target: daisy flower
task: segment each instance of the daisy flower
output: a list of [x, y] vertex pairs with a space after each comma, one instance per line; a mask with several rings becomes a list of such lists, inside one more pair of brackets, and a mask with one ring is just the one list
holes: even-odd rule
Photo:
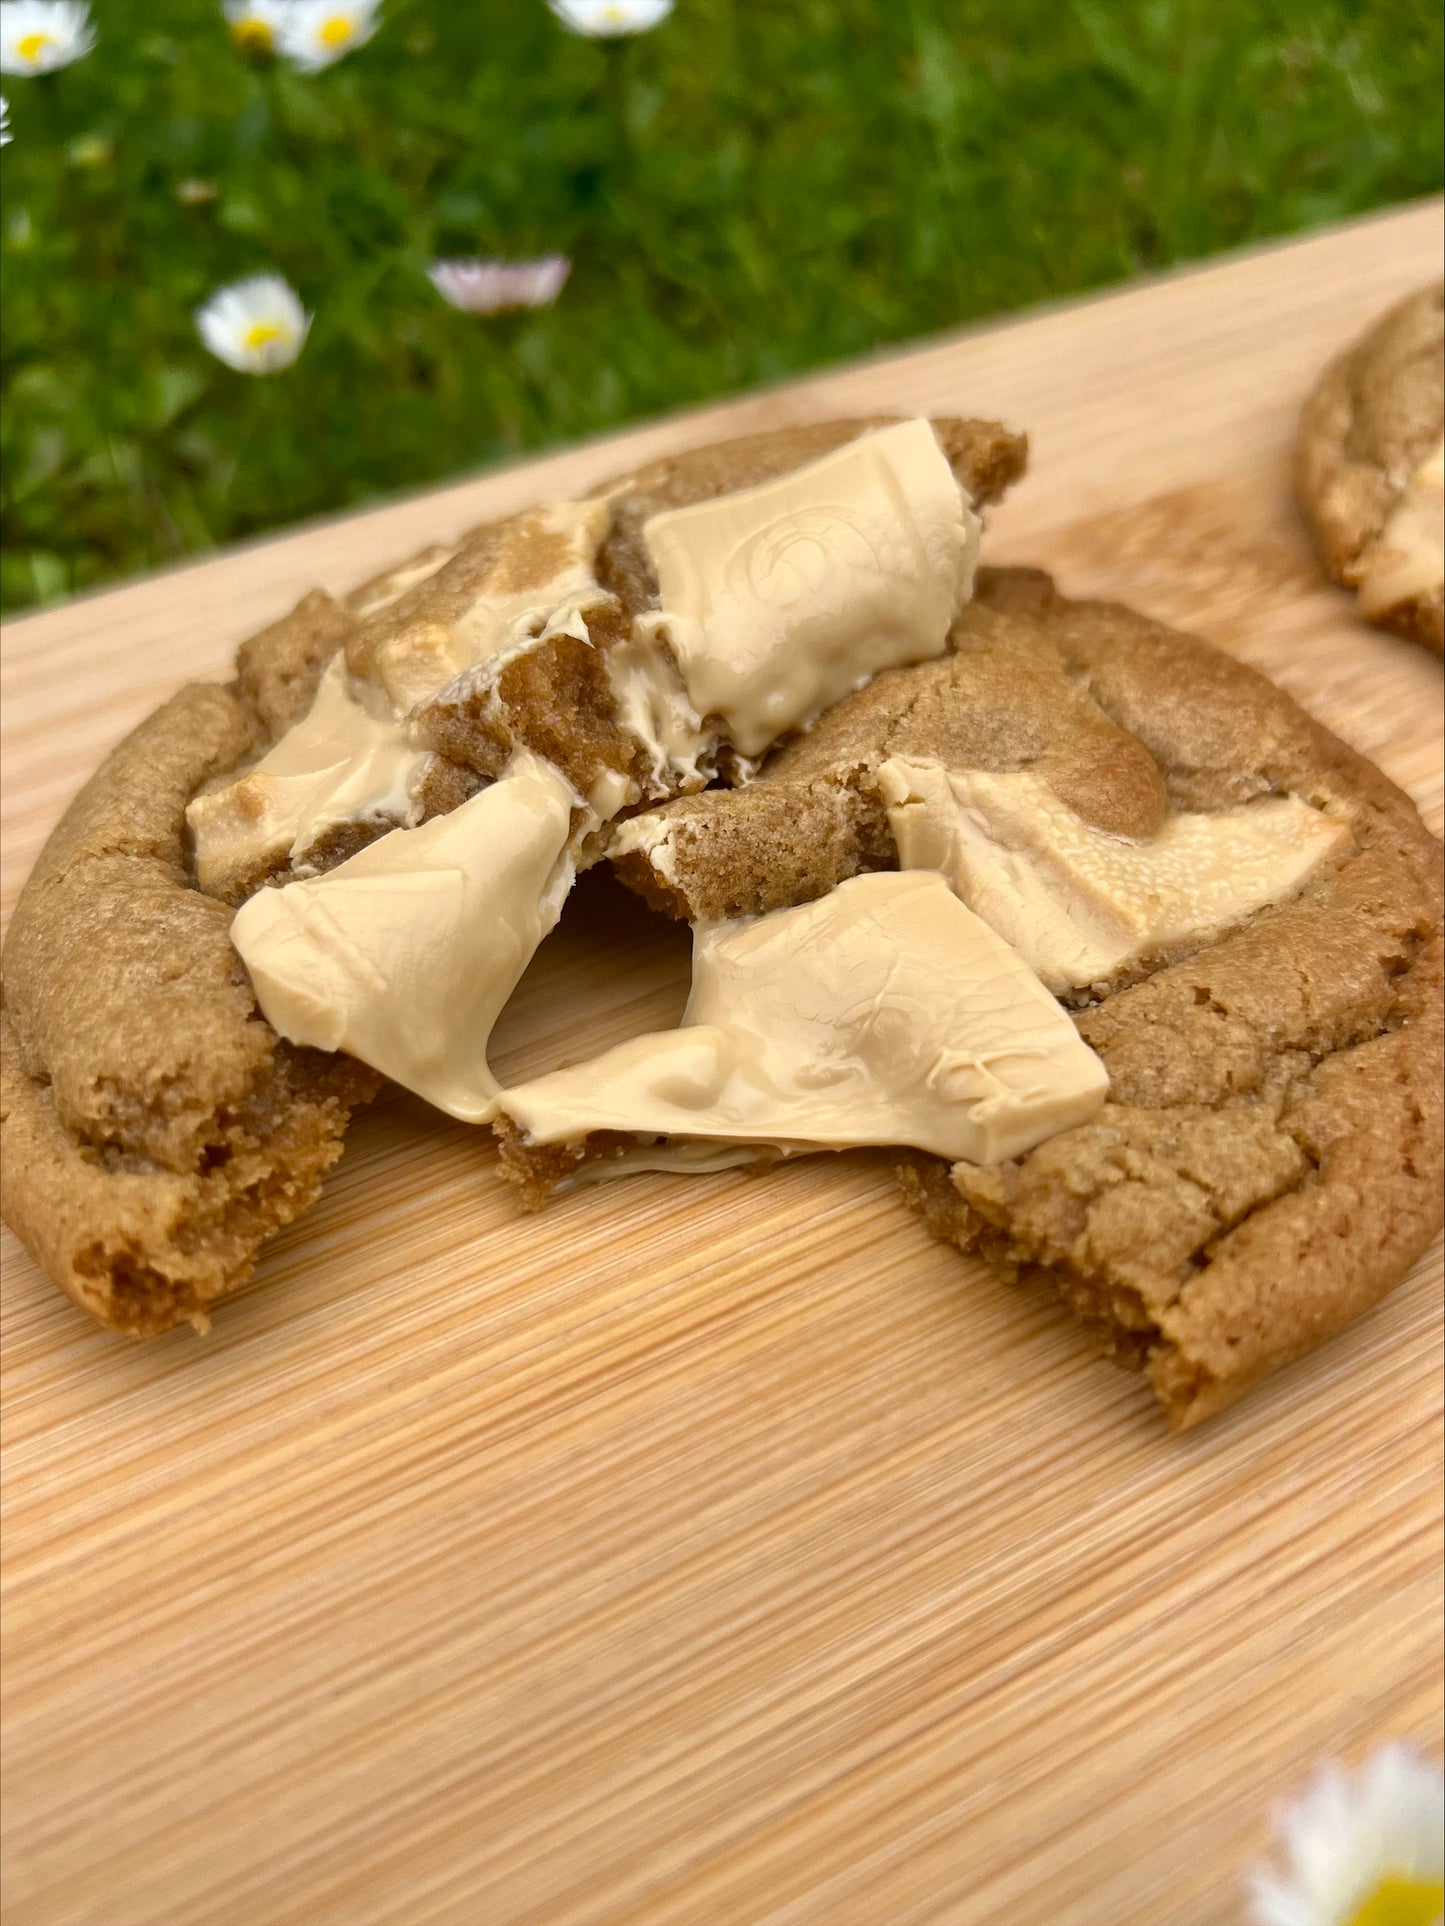
[[83, 57], [94, 46], [96, 37], [85, 0], [0, 0], [0, 71], [25, 75], [48, 74]]
[[530, 261], [508, 262], [497, 260], [462, 259], [434, 261], [428, 269], [429, 278], [446, 301], [455, 308], [468, 313], [490, 314], [511, 308], [547, 306], [556, 299], [570, 272], [570, 261], [563, 255], [550, 255]]
[[550, 9], [562, 23], [574, 32], [591, 37], [617, 37], [645, 32], [660, 24], [672, 11], [675, 0], [549, 0]]
[[282, 54], [304, 73], [321, 71], [370, 39], [377, 27], [378, 0], [291, 0], [277, 33], [277, 44]]
[[1445, 1913], [1445, 1783], [1439, 1770], [1405, 1745], [1391, 1745], [1378, 1752], [1353, 1776], [1333, 1764], [1321, 1769], [1298, 1802], [1280, 1816], [1285, 1866], [1258, 1869], [1250, 1885], [1255, 1926], [1436, 1926]]
[[274, 53], [284, 21], [290, 10], [289, 0], [223, 0], [222, 13], [228, 25], [233, 43], [239, 51], [247, 55]]
[[195, 313], [195, 326], [206, 349], [236, 371], [258, 374], [274, 373], [291, 365], [301, 353], [311, 322], [297, 294], [281, 276], [266, 273], [219, 288]]
[[8, 103], [3, 96], [0, 96], [0, 146], [9, 143], [12, 137], [10, 131], [9, 124]]

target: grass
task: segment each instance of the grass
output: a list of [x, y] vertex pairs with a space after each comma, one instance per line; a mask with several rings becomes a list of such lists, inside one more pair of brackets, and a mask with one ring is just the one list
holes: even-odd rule
[[[100, 42], [88, 59], [47, 79], [7, 79], [14, 142], [3, 153], [3, 603], [12, 609], [282, 524], [870, 348], [1437, 189], [1442, 181], [1442, 24], [1438, 0], [789, 0], [680, 0], [670, 21], [635, 42], [598, 44], [564, 32], [539, 0], [393, 0], [373, 42], [314, 79], [238, 57], [210, 0], [95, 0]], [[199, 348], [190, 313], [216, 284], [269, 267], [288, 275], [317, 316], [304, 356], [290, 372], [264, 379], [231, 373]], [[425, 277], [435, 254], [573, 256], [574, 275], [552, 310], [483, 320], [448, 310]]]

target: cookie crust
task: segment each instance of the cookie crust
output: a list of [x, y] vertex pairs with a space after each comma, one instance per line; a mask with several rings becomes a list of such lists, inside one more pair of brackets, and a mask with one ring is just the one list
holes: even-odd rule
[[1435, 1237], [1442, 1219], [1441, 849], [1402, 792], [1248, 667], [1115, 605], [1065, 602], [1043, 578], [1008, 571], [981, 582], [982, 600], [1039, 619], [1107, 713], [1149, 747], [1178, 806], [1216, 808], [1250, 793], [1296, 793], [1349, 816], [1354, 850], [1296, 897], [1138, 983], [1098, 996], [1075, 1020], [1110, 1072], [1111, 1093], [1099, 1117], [1008, 1163], [986, 1168], [901, 1159], [903, 1193], [937, 1234], [1019, 1278], [1051, 1284], [1112, 1358], [1145, 1371], [1175, 1430], [1198, 1423], [1380, 1301]]
[[[882, 755], [904, 751], [991, 769], [1029, 767], [1047, 775], [1081, 814], [1116, 833], [1150, 835], [1164, 809], [1214, 811], [1270, 795], [1296, 795], [1349, 822], [1353, 843], [1293, 898], [1184, 953], [1159, 957], [1075, 997], [1077, 1028], [1110, 1070], [1111, 1093], [1099, 1116], [1004, 1164], [970, 1167], [910, 1153], [897, 1161], [902, 1189], [936, 1234], [1013, 1276], [1053, 1286], [1112, 1358], [1147, 1372], [1172, 1424], [1181, 1430], [1218, 1410], [1385, 1296], [1430, 1242], [1442, 1219], [1441, 850], [1401, 791], [1246, 665], [1117, 605], [1069, 601], [1036, 571], [984, 569], [944, 660], [884, 675], [778, 753], [748, 788], [681, 799], [652, 815], [674, 829], [663, 877], [634, 850], [614, 859], [621, 874], [672, 915], [752, 914], [820, 894], [848, 875], [897, 860], [872, 777]], [[615, 1158], [623, 1147], [611, 1137], [535, 1146], [501, 1123], [503, 1167], [533, 1208], [585, 1163]]]
[[4, 1001], [0, 1016], [0, 1121], [3, 1125], [6, 1221], [73, 1301], [116, 1330], [147, 1337], [185, 1319], [204, 1327], [208, 1305], [248, 1275], [261, 1242], [311, 1202], [337, 1155], [350, 1109], [373, 1093], [378, 1080], [360, 1064], [292, 1048], [258, 1018], [248, 981], [230, 944], [228, 907], [194, 889], [188, 871], [184, 810], [196, 787], [252, 750], [264, 726], [238, 688], [186, 687], [122, 743], [81, 792], [50, 839], [15, 911], [6, 943]]
[[[124, 740], [81, 791], [44, 848], [7, 931], [0, 1019], [0, 1126], [4, 1133], [3, 1217], [60, 1287], [103, 1324], [132, 1336], [151, 1336], [185, 1320], [204, 1328], [210, 1306], [249, 1277], [262, 1243], [313, 1201], [338, 1155], [351, 1109], [373, 1096], [382, 1079], [352, 1059], [290, 1046], [263, 1019], [228, 932], [235, 902], [286, 873], [272, 866], [228, 878], [218, 897], [196, 887], [184, 810], [196, 793], [242, 772], [309, 708], [326, 665], [343, 649], [355, 667], [399, 625], [437, 619], [464, 603], [506, 525], [488, 523], [449, 548], [431, 548], [338, 600], [320, 592], [240, 646], [233, 683], [186, 687]], [[619, 496], [603, 563], [644, 602], [649, 589], [630, 553], [641, 504], [697, 500], [788, 470], [878, 424], [882, 419], [783, 429], [670, 457], [609, 485]], [[528, 663], [507, 688], [513, 727], [500, 755], [535, 735], [544, 753], [580, 767], [611, 747], [605, 693], [562, 654]], [[977, 502], [994, 499], [1024, 468], [1026, 442], [995, 423], [948, 420], [935, 425], [946, 454]], [[452, 809], [497, 769], [498, 743], [484, 731], [457, 726], [452, 744], [442, 744], [422, 802], [428, 815]], [[312, 868], [331, 867], [390, 824], [345, 824], [326, 847], [307, 851]]]
[[[606, 669], [606, 654], [631, 634], [633, 619], [656, 605], [657, 585], [640, 531], [648, 517], [777, 478], [895, 419], [880, 416], [845, 419], [764, 432], [669, 456], [599, 486], [593, 496], [613, 496], [611, 521], [596, 558], [601, 597], [585, 609], [589, 641], [564, 632], [419, 706], [414, 716], [418, 735], [458, 767], [490, 779], [500, 774], [513, 754], [526, 749], [556, 764], [582, 795], [610, 773], [646, 787], [645, 747], [617, 718]], [[976, 507], [993, 503], [1024, 470], [1027, 440], [991, 423], [940, 417], [931, 424], [954, 473]], [[397, 605], [393, 616], [412, 621], [447, 618], [459, 591], [478, 566], [465, 548], [432, 583]], [[348, 649], [354, 667], [365, 659], [368, 638]], [[732, 765], [726, 746], [719, 760], [724, 770]]]
[[[1296, 487], [1328, 575], [1346, 587], [1357, 584], [1363, 558], [1378, 539], [1413, 470], [1437, 447], [1445, 430], [1445, 285], [1438, 284], [1417, 291], [1389, 311], [1353, 346], [1331, 363], [1304, 406], [1296, 457]], [[1437, 654], [1445, 653], [1445, 592], [1438, 588], [1400, 603], [1380, 616], [1379, 625], [1419, 642]]]
[[[950, 633], [948, 654], [932, 662], [884, 672], [770, 757], [756, 780], [739, 789], [683, 797], [611, 830], [606, 847], [618, 875], [657, 909], [692, 922], [755, 915], [815, 898], [862, 870], [894, 867], [895, 849], [877, 776], [886, 757], [935, 759], [957, 767], [1036, 771], [1088, 822], [1112, 834], [1143, 838], [1156, 833], [1168, 804], [1163, 781], [1149, 750], [1105, 713], [1081, 681], [1069, 675], [1053, 643], [1038, 624], [993, 606], [981, 591], [962, 613]], [[666, 846], [664, 860], [650, 860], [637, 845], [640, 826]]]

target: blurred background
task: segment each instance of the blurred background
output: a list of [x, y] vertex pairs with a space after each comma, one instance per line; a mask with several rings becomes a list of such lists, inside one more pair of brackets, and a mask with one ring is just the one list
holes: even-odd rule
[[[864, 351], [1436, 190], [1443, 182], [1439, 0], [1272, 0], [786, 0], [683, 0], [645, 31], [607, 39], [571, 30], [540, 0], [385, 0], [373, 35], [315, 73], [267, 50], [207, 0], [94, 0], [95, 46], [58, 72], [4, 75], [11, 138], [3, 153], [3, 603], [10, 611], [318, 514]], [[287, 277], [316, 318], [295, 365], [264, 377], [231, 370], [201, 345], [193, 312], [219, 285], [270, 271]], [[550, 305], [491, 315], [451, 307], [427, 274], [438, 257], [524, 259], [566, 255], [572, 272]]]

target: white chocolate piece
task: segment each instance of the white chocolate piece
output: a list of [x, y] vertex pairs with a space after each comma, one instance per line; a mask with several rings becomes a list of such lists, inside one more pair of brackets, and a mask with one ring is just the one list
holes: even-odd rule
[[348, 823], [375, 819], [410, 826], [420, 819], [419, 789], [432, 759], [428, 752], [413, 748], [402, 725], [389, 715], [373, 713], [360, 699], [339, 654], [324, 671], [311, 708], [250, 771], [225, 787], [196, 796], [185, 812], [194, 838], [197, 881], [204, 891], [220, 888], [241, 869], [299, 860], [329, 829]]
[[481, 1123], [492, 1117], [498, 1086], [487, 1062], [492, 1027], [544, 935], [554, 926], [574, 876], [569, 834], [576, 797], [552, 765], [523, 754], [500, 779], [449, 813], [386, 836], [323, 876], [259, 892], [242, 906], [231, 927], [232, 940], [249, 970], [263, 1014], [279, 1033], [295, 1043], [350, 1053], [462, 1121]]
[[[366, 679], [351, 676], [341, 655], [328, 664], [309, 714], [285, 733], [255, 768], [226, 788], [196, 798], [186, 812], [195, 838], [197, 877], [202, 889], [220, 888], [239, 871], [285, 860], [303, 866], [306, 851], [334, 826], [379, 819], [410, 827], [420, 820], [418, 793], [432, 759], [429, 751], [412, 747], [404, 720], [407, 710], [492, 654], [533, 644], [534, 638], [565, 627], [587, 639], [579, 603], [599, 595], [592, 568], [610, 510], [606, 501], [545, 503], [506, 526], [472, 602], [448, 627], [427, 618], [406, 623], [380, 643]], [[439, 548], [380, 579], [356, 613], [374, 615], [452, 560], [452, 551]], [[622, 794], [614, 807], [634, 798]]]
[[[715, 774], [716, 728], [703, 726], [700, 698], [718, 709], [744, 755], [754, 754], [881, 667], [940, 652], [952, 617], [971, 587], [978, 526], [926, 421], [916, 420], [871, 434], [776, 482], [651, 519], [644, 528], [663, 587], [664, 610], [606, 656], [619, 717], [652, 751], [643, 793], [656, 798], [700, 787]], [[563, 630], [587, 642], [586, 609], [606, 594], [595, 581], [596, 554], [613, 509], [609, 497], [540, 504], [494, 531], [466, 605], [458, 614], [445, 594], [375, 641], [364, 679], [350, 675], [340, 656], [326, 669], [310, 712], [245, 777], [193, 801], [189, 810], [201, 888], [223, 889], [240, 874], [288, 862], [304, 871], [306, 852], [331, 829], [360, 820], [415, 825], [430, 754], [411, 745], [403, 720], [416, 705]], [[438, 547], [380, 579], [356, 603], [357, 614], [373, 617], [455, 558]], [[633, 784], [606, 781], [588, 801], [602, 819], [639, 798]], [[696, 643], [681, 672], [673, 649], [685, 633]]]
[[1265, 798], [1212, 814], [1171, 814], [1155, 837], [1141, 842], [1105, 833], [1082, 820], [1036, 774], [948, 770], [938, 763], [897, 758], [883, 763], [879, 779], [903, 869], [940, 871], [960, 897], [1023, 958], [1054, 992], [1107, 982], [1126, 966], [1185, 945], [1202, 943], [1259, 909], [1296, 894], [1318, 864], [1350, 842], [1348, 826], [1294, 797]]
[[823, 709], [883, 669], [940, 655], [952, 622], [971, 592], [980, 527], [926, 419], [915, 419], [864, 435], [793, 472], [763, 484], [651, 517], [641, 531], [659, 583], [660, 611], [638, 623], [639, 633], [666, 637], [676, 655], [689, 702], [697, 716], [719, 718], [733, 744], [745, 755], [758, 755], [785, 731], [808, 726]]
[[494, 550], [466, 608], [444, 622], [423, 616], [404, 624], [377, 647], [372, 673], [399, 715], [438, 693], [453, 678], [518, 642], [541, 633], [560, 609], [575, 609], [602, 594], [594, 574], [595, 556], [610, 516], [610, 503], [602, 499], [544, 503], [516, 518], [498, 533]]
[[347, 605], [357, 617], [364, 619], [392, 605], [411, 589], [435, 575], [456, 553], [455, 546], [435, 545], [419, 555], [389, 571], [347, 597]]
[[607, 853], [614, 860], [629, 854], [641, 854], [656, 877], [669, 884], [676, 883], [676, 819], [666, 814], [649, 812], [633, 816], [615, 827], [608, 842]]
[[598, 1164], [595, 1176], [622, 1167], [714, 1167], [707, 1147], [794, 1151], [875, 1144], [912, 1146], [944, 1157], [985, 1163], [1011, 1157], [1093, 1114], [1106, 1094], [1107, 1074], [1066, 1015], [1019, 958], [933, 875], [886, 873], [854, 877], [814, 903], [753, 918], [699, 926], [695, 933], [692, 991], [681, 1028], [631, 1040], [592, 1060], [506, 1090], [499, 1106], [535, 1143], [554, 1143], [602, 1130], [673, 1139], [669, 1146], [644, 1145], [630, 1162]]
[[649, 798], [701, 789], [715, 772], [716, 731], [705, 729], [687, 694], [673, 658], [647, 617], [634, 626], [644, 632], [614, 646], [607, 654], [606, 667], [619, 721], [645, 745], [650, 758], [647, 785]]
[[1413, 473], [1379, 536], [1355, 565], [1359, 611], [1371, 620], [1410, 600], [1438, 592], [1445, 583], [1445, 444], [1444, 440]]

